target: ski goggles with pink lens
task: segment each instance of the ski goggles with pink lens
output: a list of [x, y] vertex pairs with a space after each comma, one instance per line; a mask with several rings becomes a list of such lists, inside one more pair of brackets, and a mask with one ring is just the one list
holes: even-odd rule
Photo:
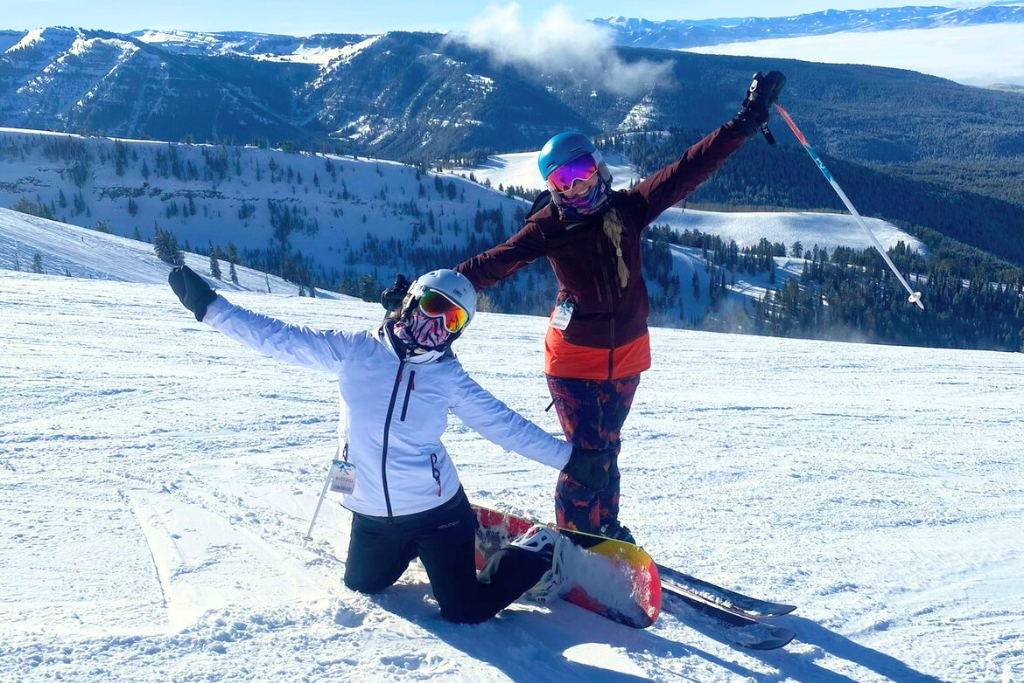
[[591, 154], [585, 154], [573, 159], [552, 171], [546, 179], [551, 188], [560, 193], [568, 192], [576, 181], [586, 182], [599, 171], [599, 162]]
[[441, 317], [446, 330], [451, 333], [455, 333], [461, 330], [468, 321], [468, 312], [463, 308], [439, 292], [429, 289], [425, 289], [419, 299], [419, 308], [426, 315], [430, 317]]

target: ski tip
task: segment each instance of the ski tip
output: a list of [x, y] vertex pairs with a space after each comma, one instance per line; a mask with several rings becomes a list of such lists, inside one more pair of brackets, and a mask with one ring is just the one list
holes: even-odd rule
[[778, 617], [790, 614], [797, 609], [797, 605], [780, 604], [776, 604], [770, 612], [758, 616], [762, 618]]
[[778, 627], [772, 630], [772, 637], [747, 645], [741, 644], [741, 646], [752, 650], [765, 651], [783, 648], [795, 639], [796, 633], [789, 629]]

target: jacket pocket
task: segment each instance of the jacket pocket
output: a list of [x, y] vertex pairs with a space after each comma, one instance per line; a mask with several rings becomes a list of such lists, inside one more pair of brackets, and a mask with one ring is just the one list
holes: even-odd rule
[[405, 421], [409, 405], [411, 394], [415, 387], [414, 388], [415, 371], [411, 371], [405, 394], [402, 410], [400, 417], [400, 421]]

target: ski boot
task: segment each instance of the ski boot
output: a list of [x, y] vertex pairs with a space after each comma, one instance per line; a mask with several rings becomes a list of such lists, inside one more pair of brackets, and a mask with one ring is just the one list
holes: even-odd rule
[[537, 553], [546, 559], [550, 559], [551, 567], [544, 573], [536, 585], [523, 594], [526, 599], [534, 602], [545, 603], [558, 598], [563, 585], [562, 569], [565, 540], [560, 534], [542, 525], [534, 525], [525, 533], [509, 544], [528, 551]]
[[599, 531], [599, 535], [603, 536], [610, 539], [617, 540], [636, 545], [635, 539], [631, 531], [626, 526], [621, 524], [618, 520], [613, 520], [600, 527]]

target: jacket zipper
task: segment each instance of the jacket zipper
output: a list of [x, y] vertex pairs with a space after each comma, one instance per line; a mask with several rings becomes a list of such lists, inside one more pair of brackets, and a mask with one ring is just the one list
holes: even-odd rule
[[608, 379], [609, 381], [613, 380], [614, 361], [615, 339], [615, 321], [613, 316], [610, 322], [610, 338], [611, 346], [609, 350], [608, 367]]
[[[599, 270], [608, 297], [607, 310], [610, 314], [610, 319], [609, 340], [610, 344], [608, 360], [608, 380], [613, 380], [614, 362], [615, 336], [615, 310], [611, 288], [608, 281], [604, 260], [604, 252], [599, 236], [597, 241]], [[599, 303], [601, 300], [600, 288], [598, 294]], [[595, 275], [595, 283], [597, 278]]]
[[[597, 241], [597, 245], [599, 257], [598, 261], [599, 265], [599, 271], [601, 275], [601, 281], [604, 286], [607, 297], [607, 308], [608, 312], [614, 313], [613, 296], [612, 290], [609, 284], [605, 268], [604, 257], [604, 252], [599, 236]], [[600, 291], [598, 293], [599, 302], [601, 300]]]
[[405, 421], [406, 419], [408, 409], [411, 393], [414, 389], [414, 384], [415, 372], [413, 369], [410, 373], [409, 380], [406, 391], [402, 410], [400, 418], [400, 421]]
[[402, 380], [405, 362], [404, 360], [400, 360], [399, 368], [395, 380], [384, 427], [383, 438], [381, 471], [382, 475], [382, 483], [389, 522], [393, 520], [393, 514], [387, 482], [387, 456], [389, 432], [397, 397], [398, 391]]

